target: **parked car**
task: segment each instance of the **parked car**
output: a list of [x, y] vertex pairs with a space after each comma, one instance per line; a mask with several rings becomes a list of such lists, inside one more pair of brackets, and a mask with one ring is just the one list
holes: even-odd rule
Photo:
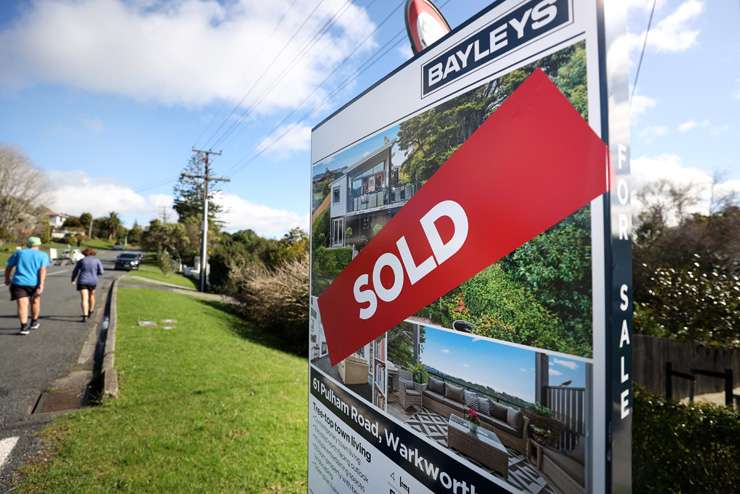
[[140, 259], [139, 254], [135, 253], [123, 253], [118, 255], [115, 262], [115, 270], [138, 270], [140, 266]]
[[125, 249], [125, 246], [121, 244], [117, 244], [112, 247], [112, 250], [117, 251], [121, 251]]

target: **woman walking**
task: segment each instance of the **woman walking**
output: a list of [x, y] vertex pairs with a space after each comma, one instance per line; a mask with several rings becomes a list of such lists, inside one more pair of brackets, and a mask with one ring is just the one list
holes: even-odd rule
[[77, 262], [73, 271], [71, 279], [72, 284], [76, 284], [77, 289], [80, 293], [81, 297], [82, 323], [86, 322], [88, 318], [92, 316], [95, 308], [95, 291], [98, 279], [104, 272], [101, 261], [96, 256], [96, 251], [91, 248], [86, 248], [81, 252], [85, 257]]

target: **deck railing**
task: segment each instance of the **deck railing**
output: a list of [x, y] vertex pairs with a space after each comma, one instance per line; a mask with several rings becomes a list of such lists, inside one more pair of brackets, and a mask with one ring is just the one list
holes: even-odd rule
[[561, 449], [570, 450], [574, 448], [581, 437], [585, 436], [585, 419], [586, 411], [585, 388], [579, 388], [564, 386], [544, 386], [545, 405], [554, 412], [554, 417], [564, 424], [565, 427], [561, 434], [559, 445]]

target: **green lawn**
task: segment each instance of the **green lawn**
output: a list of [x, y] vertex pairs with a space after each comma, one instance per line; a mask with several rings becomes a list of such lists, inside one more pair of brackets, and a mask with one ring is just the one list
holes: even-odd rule
[[131, 275], [172, 284], [184, 287], [185, 288], [197, 288], [197, 283], [189, 278], [179, 274], [174, 274], [166, 275], [156, 266], [149, 264], [141, 264], [139, 271], [132, 271]]
[[[261, 334], [251, 330], [221, 306], [177, 294], [149, 289], [124, 288], [119, 291], [117, 366], [119, 370], [120, 399], [105, 402], [100, 408], [88, 409], [59, 419], [42, 433], [50, 449], [50, 459], [25, 468], [28, 475], [18, 492], [42, 493], [111, 492], [193, 492], [306, 493], [307, 368], [305, 359], [283, 352]], [[138, 319], [160, 320], [165, 317], [178, 320], [173, 331], [138, 327]]]
[[105, 239], [92, 239], [81, 242], [83, 247], [90, 247], [96, 249], [108, 250], [112, 249], [114, 243]]

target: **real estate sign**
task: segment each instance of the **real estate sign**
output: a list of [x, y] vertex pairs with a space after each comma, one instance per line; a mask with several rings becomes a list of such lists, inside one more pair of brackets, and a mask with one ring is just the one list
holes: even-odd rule
[[608, 60], [619, 31], [600, 2], [564, 0], [504, 0], [495, 3], [396, 70], [314, 128], [312, 135], [309, 427], [309, 491], [351, 493], [630, 492], [631, 336], [630, 232], [625, 72]]

